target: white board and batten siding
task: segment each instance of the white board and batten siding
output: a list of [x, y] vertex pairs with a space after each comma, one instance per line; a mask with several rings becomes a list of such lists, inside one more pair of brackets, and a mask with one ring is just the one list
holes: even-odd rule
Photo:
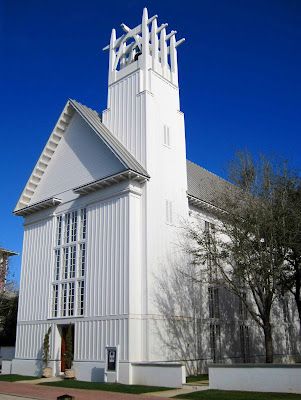
[[[25, 373], [24, 366], [34, 374], [38, 369], [34, 360], [41, 356], [42, 341], [50, 323], [55, 332], [57, 326], [71, 322], [75, 324], [75, 364], [80, 375], [89, 363], [105, 363], [105, 346], [118, 344], [120, 348], [120, 362], [129, 361], [129, 324], [141, 326], [141, 318], [136, 316], [139, 311], [141, 291], [135, 289], [137, 281], [141, 279], [141, 264], [140, 259], [141, 255], [139, 243], [141, 239], [141, 201], [139, 187], [124, 189], [125, 184], [113, 188], [105, 200], [96, 200], [100, 193], [85, 196], [85, 205], [87, 213], [87, 252], [85, 286], [85, 311], [83, 317], [51, 318], [51, 284], [54, 273], [54, 262], [55, 218], [50, 217], [26, 226], [24, 240], [24, 266], [21, 279], [21, 306], [19, 310], [16, 359], [25, 359], [18, 371]], [[56, 362], [59, 357], [60, 337], [54, 334], [51, 344], [52, 359]], [[136, 340], [132, 347], [133, 354], [140, 355], [141, 348]], [[77, 201], [82, 208], [82, 199], [72, 201], [72, 208], [76, 209]], [[136, 306], [132, 304], [130, 311], [130, 287], [132, 297], [135, 296]], [[69, 210], [64, 203], [57, 210]], [[128, 223], [131, 214], [132, 225]], [[121, 195], [118, 189], [122, 189]]]

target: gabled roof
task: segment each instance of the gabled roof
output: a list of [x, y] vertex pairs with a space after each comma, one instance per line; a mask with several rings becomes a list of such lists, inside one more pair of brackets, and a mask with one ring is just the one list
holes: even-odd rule
[[147, 172], [135, 158], [125, 147], [109, 130], [106, 126], [102, 123], [100, 115], [95, 111], [74, 100], [69, 100], [70, 103], [75, 109], [85, 120], [90, 126], [103, 140], [113, 152], [117, 157], [124, 165], [125, 167], [147, 177], [149, 177]]
[[23, 191], [14, 211], [15, 213], [21, 215], [18, 211], [29, 207], [33, 195], [42, 177], [54, 154], [56, 149], [68, 126], [74, 113], [77, 112], [100, 138], [110, 149], [124, 166], [124, 171], [130, 170], [149, 179], [149, 176], [147, 172], [135, 158], [119, 141], [107, 128], [102, 122], [99, 114], [95, 111], [74, 100], [69, 99], [66, 104], [63, 111], [58, 120], [43, 151]]
[[188, 187], [187, 194], [193, 198], [197, 199], [203, 202], [218, 208], [223, 208], [223, 204], [221, 204], [221, 195], [226, 191], [233, 190], [233, 185], [229, 182], [223, 179], [215, 174], [192, 162], [187, 159], [187, 181]]

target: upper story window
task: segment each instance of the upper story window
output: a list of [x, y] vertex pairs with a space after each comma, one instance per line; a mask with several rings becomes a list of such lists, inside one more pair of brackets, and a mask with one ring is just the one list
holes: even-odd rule
[[59, 246], [61, 245], [62, 235], [62, 215], [61, 215], [57, 217], [56, 226], [56, 245]]
[[220, 318], [219, 298], [219, 288], [217, 287], [209, 287], [208, 289], [208, 293], [209, 313], [209, 318], [213, 318], [216, 319]]
[[247, 300], [247, 293], [245, 292], [243, 293], [242, 294], [242, 298], [239, 298], [239, 318], [242, 320], [247, 320], [248, 318], [248, 312], [247, 307], [245, 303]]
[[86, 246], [87, 216], [86, 209], [85, 208], [77, 210], [60, 215], [56, 217], [56, 230], [54, 266], [54, 275], [52, 287], [52, 317], [82, 316], [84, 313], [84, 292], [85, 284], [84, 279], [86, 271]]
[[172, 205], [172, 201], [168, 200], [166, 200], [165, 203], [165, 209], [166, 219], [166, 223], [171, 224], [173, 223], [173, 214]]
[[166, 125], [164, 125], [164, 129], [163, 142], [164, 145], [170, 147], [170, 127]]

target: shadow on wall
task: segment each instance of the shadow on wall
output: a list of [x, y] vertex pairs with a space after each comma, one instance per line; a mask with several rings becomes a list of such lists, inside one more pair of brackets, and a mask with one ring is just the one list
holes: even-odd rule
[[43, 353], [43, 348], [41, 347], [38, 352], [37, 354], [37, 358], [35, 362], [36, 370], [34, 375], [36, 376], [40, 376], [42, 375], [43, 365], [42, 357]]
[[[246, 311], [240, 300], [226, 289], [216, 280], [209, 280], [203, 269], [198, 270], [197, 266], [189, 265], [187, 262], [161, 269], [160, 277], [156, 277], [156, 290], [153, 301], [162, 319], [155, 321], [155, 333], [158, 337], [159, 348], [155, 349], [157, 354], [164, 354], [165, 359], [185, 362], [188, 375], [193, 375], [207, 371], [207, 363], [240, 363], [265, 362], [265, 354], [264, 337], [262, 331]], [[281, 302], [274, 305], [274, 316], [273, 333], [275, 362], [293, 362], [299, 360], [300, 346], [300, 337], [292, 319], [283, 322]]]
[[101, 368], [93, 367], [91, 371], [91, 382], [104, 382], [104, 376], [105, 371], [104, 368]]

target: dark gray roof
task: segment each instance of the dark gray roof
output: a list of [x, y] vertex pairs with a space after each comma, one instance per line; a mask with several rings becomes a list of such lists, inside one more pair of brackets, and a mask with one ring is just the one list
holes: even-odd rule
[[118, 158], [122, 163], [125, 167], [125, 169], [129, 169], [134, 171], [144, 176], [149, 177], [149, 175], [147, 172], [135, 158], [123, 145], [109, 130], [102, 122], [100, 117], [98, 113], [90, 108], [74, 100], [69, 99], [70, 103], [74, 108], [90, 126], [102, 139]]
[[207, 203], [217, 206], [222, 208], [224, 206], [221, 203], [221, 196], [225, 191], [233, 189], [231, 183], [225, 180], [211, 172], [188, 160], [187, 161], [187, 171], [188, 195], [192, 196]]

